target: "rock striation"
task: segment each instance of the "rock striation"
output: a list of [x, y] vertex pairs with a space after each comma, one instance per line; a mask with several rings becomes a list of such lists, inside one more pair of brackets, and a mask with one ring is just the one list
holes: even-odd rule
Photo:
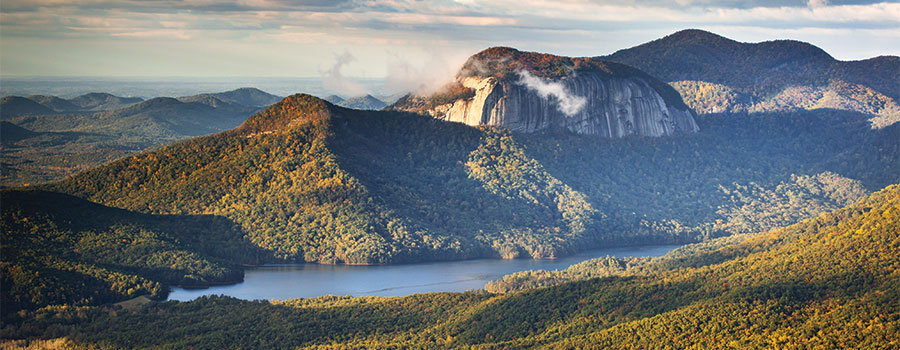
[[487, 125], [504, 127], [513, 131], [528, 133], [545, 130], [564, 129], [575, 133], [617, 138], [631, 135], [656, 137], [699, 131], [692, 112], [683, 102], [677, 92], [667, 85], [634, 68], [593, 58], [571, 58], [524, 52], [508, 48], [491, 48], [470, 58], [458, 75], [452, 92], [445, 92], [426, 97], [420, 96], [406, 96], [391, 108], [425, 113], [439, 119], [471, 125]]

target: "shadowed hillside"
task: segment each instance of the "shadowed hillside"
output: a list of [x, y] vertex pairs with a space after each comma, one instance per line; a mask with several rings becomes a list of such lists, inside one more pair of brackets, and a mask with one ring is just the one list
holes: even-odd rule
[[397, 298], [355, 298], [331, 296], [283, 301], [243, 301], [227, 297], [203, 297], [193, 302], [147, 305], [133, 311], [92, 308], [49, 308], [17, 316], [3, 331], [4, 340], [37, 345], [50, 340], [66, 345], [142, 348], [221, 348], [224, 336], [231, 347], [314, 347], [318, 349], [374, 348], [547, 348], [554, 349], [589, 348], [735, 347], [758, 348], [778, 347], [881, 348], [900, 342], [900, 282], [896, 273], [900, 240], [900, 190], [895, 184], [848, 207], [782, 229], [746, 237], [633, 268], [628, 275], [599, 278], [505, 295], [474, 293], [430, 293]]

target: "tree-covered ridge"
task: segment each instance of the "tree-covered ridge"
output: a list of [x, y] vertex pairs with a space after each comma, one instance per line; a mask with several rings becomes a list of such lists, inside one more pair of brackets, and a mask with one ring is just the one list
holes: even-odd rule
[[[822, 213], [836, 210], [854, 203], [869, 194], [858, 182], [829, 172], [810, 176], [792, 175], [789, 180], [766, 189], [757, 183], [739, 184], [719, 188], [721, 192], [729, 198], [727, 203], [719, 209], [720, 219], [704, 224], [715, 230], [728, 232], [732, 235], [685, 247], [657, 260], [664, 260], [723, 246], [743, 238], [749, 233], [760, 233], [787, 226]], [[554, 285], [603, 276], [628, 274], [654, 259], [644, 258], [623, 258], [605, 257], [582, 262], [560, 271], [524, 271], [508, 275], [487, 284], [486, 289], [491, 292], [501, 293]]]
[[870, 122], [873, 128], [881, 128], [900, 121], [900, 107], [894, 99], [862, 85], [831, 80], [827, 85], [815, 86], [794, 86], [788, 87], [771, 96], [757, 97], [741, 93], [724, 85], [700, 81], [679, 81], [670, 83], [682, 96], [686, 104], [700, 114], [717, 113], [743, 113], [788, 111], [802, 109], [830, 109], [854, 111], [870, 115]]
[[758, 97], [774, 95], [786, 88], [794, 86], [824, 86], [834, 79], [854, 85], [862, 85], [895, 99], [900, 98], [897, 73], [900, 69], [900, 56], [883, 56], [861, 61], [837, 61], [820, 48], [807, 43], [789, 40], [779, 40], [756, 43], [742, 43], [700, 30], [683, 30], [662, 38], [628, 49], [624, 49], [603, 58], [635, 67], [668, 82], [688, 80], [702, 81], [725, 85], [743, 93]]
[[737, 113], [748, 112], [753, 105], [754, 100], [749, 95], [741, 93], [724, 85], [701, 81], [685, 80], [668, 83], [682, 96], [685, 103], [698, 114], [725, 113]]
[[7, 96], [0, 99], [0, 119], [5, 121], [17, 116], [24, 115], [29, 115], [53, 113], [53, 110], [39, 103], [27, 98], [18, 96]]
[[287, 97], [245, 120], [235, 131], [245, 134], [262, 134], [283, 131], [288, 131], [292, 128], [303, 124], [310, 123], [314, 124], [323, 123], [329, 120], [335, 106], [322, 99], [306, 94], [297, 94]]
[[[408, 113], [348, 110], [307, 95], [294, 95], [251, 118], [236, 130], [183, 142], [109, 164], [47, 187], [114, 207], [154, 214], [221, 215], [239, 224], [250, 241], [281, 259], [330, 263], [389, 263], [487, 257], [554, 257], [597, 246], [695, 241], [784, 225], [843, 203], [828, 198], [860, 191], [856, 178], [870, 189], [897, 180], [898, 146], [893, 140], [900, 128], [870, 129], [861, 115], [836, 111], [762, 115], [715, 115], [704, 119], [701, 134], [678, 138], [605, 140], [565, 133], [522, 135], [491, 128], [475, 128]], [[817, 189], [770, 196], [758, 203], [745, 203], [722, 191], [736, 184], [771, 188], [795, 174], [815, 174], [827, 171], [836, 174], [810, 183], [840, 181]], [[804, 209], [804, 203], [822, 203]]]
[[526, 70], [537, 76], [550, 79], [558, 79], [568, 76], [575, 70], [590, 71], [610, 76], [624, 74], [624, 71], [617, 71], [613, 68], [625, 68], [620, 65], [610, 66], [610, 62], [584, 57], [576, 58], [560, 56], [545, 53], [527, 52], [508, 47], [493, 47], [484, 50], [470, 57], [460, 70], [460, 76], [495, 76], [501, 78], [520, 70]]
[[475, 95], [475, 89], [465, 87], [461, 82], [454, 82], [446, 85], [429, 96], [417, 96], [413, 94], [408, 94], [402, 97], [386, 108], [390, 110], [405, 111], [423, 114], [428, 114], [429, 111], [439, 106], [451, 104], [459, 100], [467, 100], [472, 99]]
[[[631, 275], [603, 277], [499, 296], [471, 293], [436, 293], [397, 298], [350, 298], [328, 297], [281, 302], [241, 301], [232, 298], [208, 297], [186, 303], [170, 302], [146, 306], [136, 311], [94, 308], [48, 308], [18, 316], [2, 330], [7, 342], [40, 344], [52, 339], [82, 348], [189, 348], [299, 347], [321, 349], [446, 348], [649, 348], [668, 347], [737, 348], [891, 348], [900, 342], [900, 256], [900, 187], [893, 185], [850, 206], [786, 228], [700, 248], [665, 260], [665, 264], [645, 264]], [[614, 270], [616, 262], [605, 264]]]
[[[585, 201], [528, 159], [507, 132], [476, 129], [412, 114], [352, 111], [317, 102], [301, 95], [297, 101], [291, 97], [255, 116], [234, 131], [169, 146], [154, 152], [122, 160], [64, 181], [53, 188], [113, 206], [154, 213], [223, 215], [241, 224], [251, 241], [281, 258], [330, 263], [377, 263], [453, 259], [484, 256], [518, 256], [551, 257], [570, 252], [586, 230]], [[309, 108], [329, 108], [313, 114], [312, 123], [303, 117]], [[513, 165], [526, 163], [532, 165], [521, 169]], [[497, 185], [500, 179], [509, 180], [503, 185]]]
[[34, 308], [49, 305], [95, 305], [146, 295], [155, 298], [163, 298], [168, 294], [167, 286], [174, 284], [198, 286], [220, 283], [232, 283], [242, 280], [243, 274], [240, 264], [254, 264], [264, 260], [264, 255], [250, 246], [230, 221], [213, 216], [152, 216], [103, 206], [63, 194], [39, 191], [5, 190], [0, 193], [2, 200], [2, 265], [3, 275], [2, 288], [3, 318], [21, 308]]

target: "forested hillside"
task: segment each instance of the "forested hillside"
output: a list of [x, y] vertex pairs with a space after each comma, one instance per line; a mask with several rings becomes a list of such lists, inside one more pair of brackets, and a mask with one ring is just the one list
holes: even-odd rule
[[266, 259], [263, 254], [244, 241], [241, 232], [227, 219], [211, 216], [145, 215], [107, 207], [59, 193], [23, 190], [5, 190], [0, 193], [2, 200], [2, 250], [2, 260], [2, 306], [4, 318], [20, 309], [27, 309], [51, 305], [97, 305], [145, 295], [155, 298], [164, 298], [168, 293], [168, 284], [200, 286], [218, 283], [233, 283], [243, 279], [242, 264], [255, 264]]
[[741, 43], [703, 30], [685, 30], [632, 48], [622, 50], [602, 58], [636, 67], [669, 83], [679, 91], [687, 104], [698, 113], [747, 112], [770, 112], [827, 108], [854, 111], [869, 115], [872, 127], [880, 128], [900, 121], [898, 74], [900, 70], [900, 56], [882, 56], [860, 61], [838, 61], [821, 49], [808, 43], [789, 40], [780, 40], [757, 43]]
[[432, 293], [399, 298], [359, 298], [325, 297], [272, 302], [242, 301], [225, 297], [205, 297], [189, 303], [170, 302], [137, 307], [134, 311], [112, 308], [48, 308], [14, 316], [2, 330], [7, 345], [63, 345], [85, 348], [186, 348], [303, 347], [319, 349], [443, 348], [650, 348], [654, 347], [751, 348], [891, 348], [900, 343], [900, 255], [900, 187], [893, 185], [850, 206], [788, 227], [698, 249], [631, 269], [628, 275], [599, 278], [503, 295], [476, 293]]
[[696, 80], [726, 85], [748, 94], [765, 95], [777, 93], [787, 87], [802, 85], [825, 85], [834, 80], [867, 86], [894, 99], [900, 98], [900, 93], [897, 89], [897, 72], [900, 67], [900, 56], [884, 56], [858, 61], [838, 61], [822, 49], [808, 43], [791, 40], [778, 40], [755, 43], [742, 43], [702, 30], [691, 29], [677, 32], [665, 37], [631, 48], [620, 50], [603, 58], [635, 67], [666, 81]]
[[870, 190], [898, 181], [898, 126], [871, 131], [863, 114], [830, 110], [746, 115], [712, 115], [701, 120], [701, 132], [695, 136], [610, 140], [564, 133], [517, 134], [494, 128], [475, 128], [408, 113], [347, 110], [308, 95], [294, 95], [251, 118], [236, 130], [179, 143], [109, 164], [46, 187], [114, 207], [153, 214], [220, 215], [236, 222], [253, 243], [282, 259], [331, 263], [388, 263], [485, 257], [553, 257], [596, 246], [693, 241], [772, 228], [847, 204]]
[[760, 97], [744, 94], [724, 85], [700, 81], [678, 81], [670, 83], [681, 94], [692, 109], [701, 114], [718, 113], [784, 112], [798, 110], [830, 109], [854, 111], [869, 115], [869, 120], [873, 128], [881, 128], [900, 121], [900, 106], [891, 98], [862, 85], [853, 85], [835, 80], [823, 86], [795, 86], [789, 87], [772, 96]]

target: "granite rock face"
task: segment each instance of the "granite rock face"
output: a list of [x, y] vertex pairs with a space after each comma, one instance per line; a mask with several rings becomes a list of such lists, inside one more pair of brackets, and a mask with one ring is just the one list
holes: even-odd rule
[[[530, 72], [518, 66], [507, 70], [505, 74], [479, 73], [458, 75], [456, 83], [471, 92], [464, 97], [449, 103], [423, 103], [428, 98], [420, 98], [420, 111], [439, 119], [471, 125], [487, 125], [504, 127], [513, 131], [530, 133], [543, 130], [566, 129], [574, 133], [616, 138], [632, 135], [656, 137], [699, 131], [692, 112], [681, 100], [677, 92], [671, 91], [657, 91], [670, 87], [633, 68], [597, 60], [593, 65], [606, 64], [615, 65], [610, 68], [604, 65], [603, 70], [575, 69], [570, 67], [570, 73], [554, 77], [533, 77]], [[541, 81], [536, 84], [555, 87], [554, 93], [548, 94], [524, 79], [523, 74]], [[580, 101], [579, 108], [563, 105], [572, 100]], [[559, 58], [564, 66], [569, 61]], [[531, 54], [513, 51], [521, 55]], [[394, 107], [403, 110], [403, 105]]]

